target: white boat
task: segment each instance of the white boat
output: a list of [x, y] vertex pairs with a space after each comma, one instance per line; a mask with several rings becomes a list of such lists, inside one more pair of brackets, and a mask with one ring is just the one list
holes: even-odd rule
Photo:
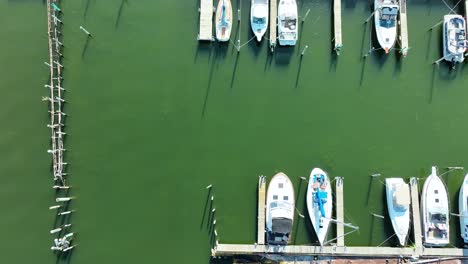
[[423, 228], [424, 246], [435, 247], [439, 247], [447, 245], [449, 242], [449, 204], [447, 191], [445, 185], [437, 175], [437, 171], [436, 167], [432, 167], [432, 172], [425, 181], [421, 196], [421, 213]]
[[256, 37], [259, 42], [261, 41], [263, 36], [266, 32], [268, 25], [268, 15], [269, 13], [268, 0], [252, 0], [251, 5], [251, 26], [252, 30]]
[[459, 192], [459, 216], [460, 224], [461, 236], [463, 239], [465, 244], [468, 244], [468, 173], [465, 177]]
[[266, 235], [268, 244], [277, 245], [287, 245], [291, 237], [291, 234], [294, 217], [295, 202], [293, 185], [288, 176], [281, 172], [275, 175], [271, 180], [268, 186], [266, 204]]
[[306, 197], [306, 201], [307, 207], [311, 222], [313, 226], [320, 244], [323, 245], [329, 228], [330, 222], [332, 215], [332, 192], [328, 176], [324, 171], [319, 168], [314, 168], [311, 172], [308, 183], [308, 187]]
[[410, 219], [410, 214], [409, 210], [410, 200], [409, 186], [404, 182], [402, 178], [385, 178], [386, 191], [387, 205], [389, 214], [394, 231], [399, 240], [401, 246], [405, 246], [407, 237], [409, 231]]
[[278, 36], [279, 44], [283, 46], [295, 46], [298, 38], [298, 16], [297, 5], [296, 0], [280, 0], [278, 7]]
[[378, 41], [380, 45], [385, 51], [387, 54], [392, 49], [395, 43], [397, 34], [397, 18], [399, 7], [398, 3], [394, 0], [374, 0], [374, 17], [376, 34]]
[[464, 53], [467, 47], [466, 42], [466, 38], [465, 19], [460, 15], [445, 15], [443, 23], [443, 55], [445, 60], [453, 63], [462, 62], [464, 61]]
[[232, 26], [233, 17], [232, 10], [231, 1], [229, 0], [219, 0], [216, 13], [216, 37], [218, 41], [225, 42], [229, 40], [231, 32]]

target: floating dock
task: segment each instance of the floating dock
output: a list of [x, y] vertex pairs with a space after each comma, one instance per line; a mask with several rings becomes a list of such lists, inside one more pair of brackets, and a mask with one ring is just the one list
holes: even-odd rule
[[344, 225], [340, 223], [344, 223], [344, 219], [343, 190], [343, 178], [337, 176], [336, 181], [336, 191], [335, 189], [336, 195], [335, 194], [336, 199], [336, 203], [337, 233], [337, 246], [339, 246], [343, 247], [344, 245]]
[[339, 55], [341, 51], [343, 45], [342, 42], [342, 30], [341, 9], [341, 0], [334, 0], [334, 40], [335, 44], [334, 48], [335, 52]]
[[400, 27], [400, 33], [401, 51], [400, 51], [404, 58], [405, 56], [406, 58], [408, 51], [409, 47], [408, 38], [407, 19], [407, 15], [406, 0], [400, 0], [400, 10], [399, 8], [400, 15], [400, 19], [399, 23]]
[[276, 46], [277, 38], [277, 0], [270, 0], [270, 35], [269, 40], [270, 44], [270, 48], [272, 52]]
[[415, 178], [411, 178], [410, 181], [411, 204], [412, 212], [412, 218], [414, 236], [415, 248], [419, 256], [419, 254], [421, 254], [424, 249], [423, 247], [422, 240], [420, 212], [419, 201], [418, 186], [417, 179]]
[[199, 29], [198, 40], [214, 41], [213, 34], [212, 35], [213, 21], [213, 0], [200, 0], [200, 10], [199, 8], [200, 16], [200, 20]]
[[265, 176], [261, 176], [259, 177], [258, 190], [258, 217], [257, 222], [258, 220], [257, 227], [257, 244], [262, 245], [266, 244], [265, 243], [265, 217], [266, 195], [266, 178]]

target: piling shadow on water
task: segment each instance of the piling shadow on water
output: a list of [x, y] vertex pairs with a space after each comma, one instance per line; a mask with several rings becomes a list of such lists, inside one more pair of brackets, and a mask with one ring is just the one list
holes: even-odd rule
[[121, 1], [118, 11], [116, 20], [115, 25], [116, 30], [119, 24], [122, 13], [123, 8], [124, 6], [127, 2], [127, 0], [121, 0]]
[[279, 47], [275, 49], [274, 58], [275, 56], [275, 64], [279, 66], [288, 66], [294, 52], [294, 48], [292, 47], [283, 47], [279, 46]]
[[204, 220], [206, 218], [206, 214], [208, 206], [209, 200], [211, 193], [211, 189], [212, 191], [211, 187], [208, 191], [205, 201], [204, 206], [202, 220], [201, 218], [200, 230], [201, 230], [203, 226]]
[[329, 72], [336, 72], [337, 68], [337, 64], [338, 60], [339, 57], [337, 53], [332, 49], [330, 56], [330, 61]]
[[271, 66], [273, 59], [274, 53], [270, 51], [269, 51], [267, 55], [267, 59], [265, 61], [264, 72], [265, 72], [271, 68]]
[[236, 55], [236, 57], [233, 70], [231, 80], [230, 86], [231, 90], [233, 89], [235, 78], [236, 80], [237, 71], [239, 60], [240, 52], [237, 52]]
[[[297, 220], [295, 225], [295, 229], [293, 237], [293, 244], [296, 244], [296, 240], [298, 232], [299, 224], [301, 220], [299, 217], [296, 217]], [[299, 185], [297, 193], [295, 198], [296, 200], [294, 201], [299, 201], [299, 195], [301, 192], [302, 181], [303, 180], [299, 179]], [[305, 208], [307, 208], [306, 206]]]
[[88, 35], [86, 38], [85, 45], [84, 44], [83, 49], [81, 54], [81, 58], [83, 61], [87, 50], [89, 46], [89, 41], [90, 43], [91, 36]]
[[302, 68], [303, 58], [305, 56], [300, 56], [299, 63], [298, 71], [297, 73], [295, 85], [295, 88], [298, 88], [300, 77], [301, 72]]
[[208, 55], [208, 61], [210, 60], [211, 56], [212, 47], [212, 43], [210, 42], [202, 41], [198, 41], [197, 49], [195, 53], [194, 59], [194, 63], [196, 63], [200, 54], [203, 55]]
[[213, 77], [214, 70], [216, 65], [216, 61], [218, 54], [218, 48], [216, 47], [212, 48], [211, 51], [212, 53], [214, 49], [214, 55], [212, 56], [211, 55], [209, 56], [213, 58], [210, 61], [211, 64], [209, 74], [207, 87], [203, 104], [201, 116], [204, 118], [207, 106], [209, 95], [211, 88], [212, 81]]
[[95, 0], [86, 0], [86, 2], [84, 10], [83, 17], [86, 18], [90, 5], [90, 2]]

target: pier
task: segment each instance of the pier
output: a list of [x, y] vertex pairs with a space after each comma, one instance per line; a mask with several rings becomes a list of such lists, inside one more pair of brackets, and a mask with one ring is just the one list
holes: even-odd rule
[[270, 36], [269, 38], [270, 48], [272, 52], [276, 46], [277, 38], [277, 0], [270, 0], [270, 26], [269, 24], [270, 30]]
[[265, 243], [265, 217], [266, 195], [266, 177], [264, 176], [259, 176], [258, 189], [258, 202], [257, 233], [257, 244], [262, 245], [266, 244]]
[[419, 193], [417, 180], [416, 178], [412, 178], [411, 177], [410, 182], [411, 205], [412, 213], [411, 211], [414, 236], [415, 248], [417, 252], [417, 253], [421, 254], [424, 249], [423, 248], [422, 240], [420, 212], [419, 201]]
[[337, 224], [336, 222], [337, 228], [337, 246], [339, 246], [343, 247], [344, 245], [344, 225], [341, 223], [344, 223], [344, 219], [343, 190], [343, 178], [337, 176], [336, 181], [336, 196], [335, 194], [336, 200], [336, 212]]
[[214, 41], [213, 34], [212, 36], [213, 20], [213, 15], [214, 9], [213, 4], [213, 0], [200, 0], [200, 10], [199, 8], [200, 16], [200, 20], [199, 29], [198, 40]]
[[334, 14], [334, 41], [335, 43], [334, 48], [335, 52], [339, 55], [341, 51], [343, 45], [342, 42], [342, 31], [341, 10], [341, 0], [334, 0], [334, 6], [333, 10]]
[[408, 39], [407, 18], [406, 0], [400, 0], [400, 6], [399, 13], [400, 19], [399, 23], [400, 29], [400, 39], [401, 51], [400, 51], [403, 56], [406, 57], [408, 52], [409, 46]]

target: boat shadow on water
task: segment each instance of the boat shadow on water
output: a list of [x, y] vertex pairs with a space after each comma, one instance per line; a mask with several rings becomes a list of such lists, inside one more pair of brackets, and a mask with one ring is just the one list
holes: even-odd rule
[[288, 66], [294, 53], [295, 47], [288, 47], [290, 46], [284, 47], [279, 46], [275, 49], [274, 56], [274, 60], [276, 65], [281, 66]]

